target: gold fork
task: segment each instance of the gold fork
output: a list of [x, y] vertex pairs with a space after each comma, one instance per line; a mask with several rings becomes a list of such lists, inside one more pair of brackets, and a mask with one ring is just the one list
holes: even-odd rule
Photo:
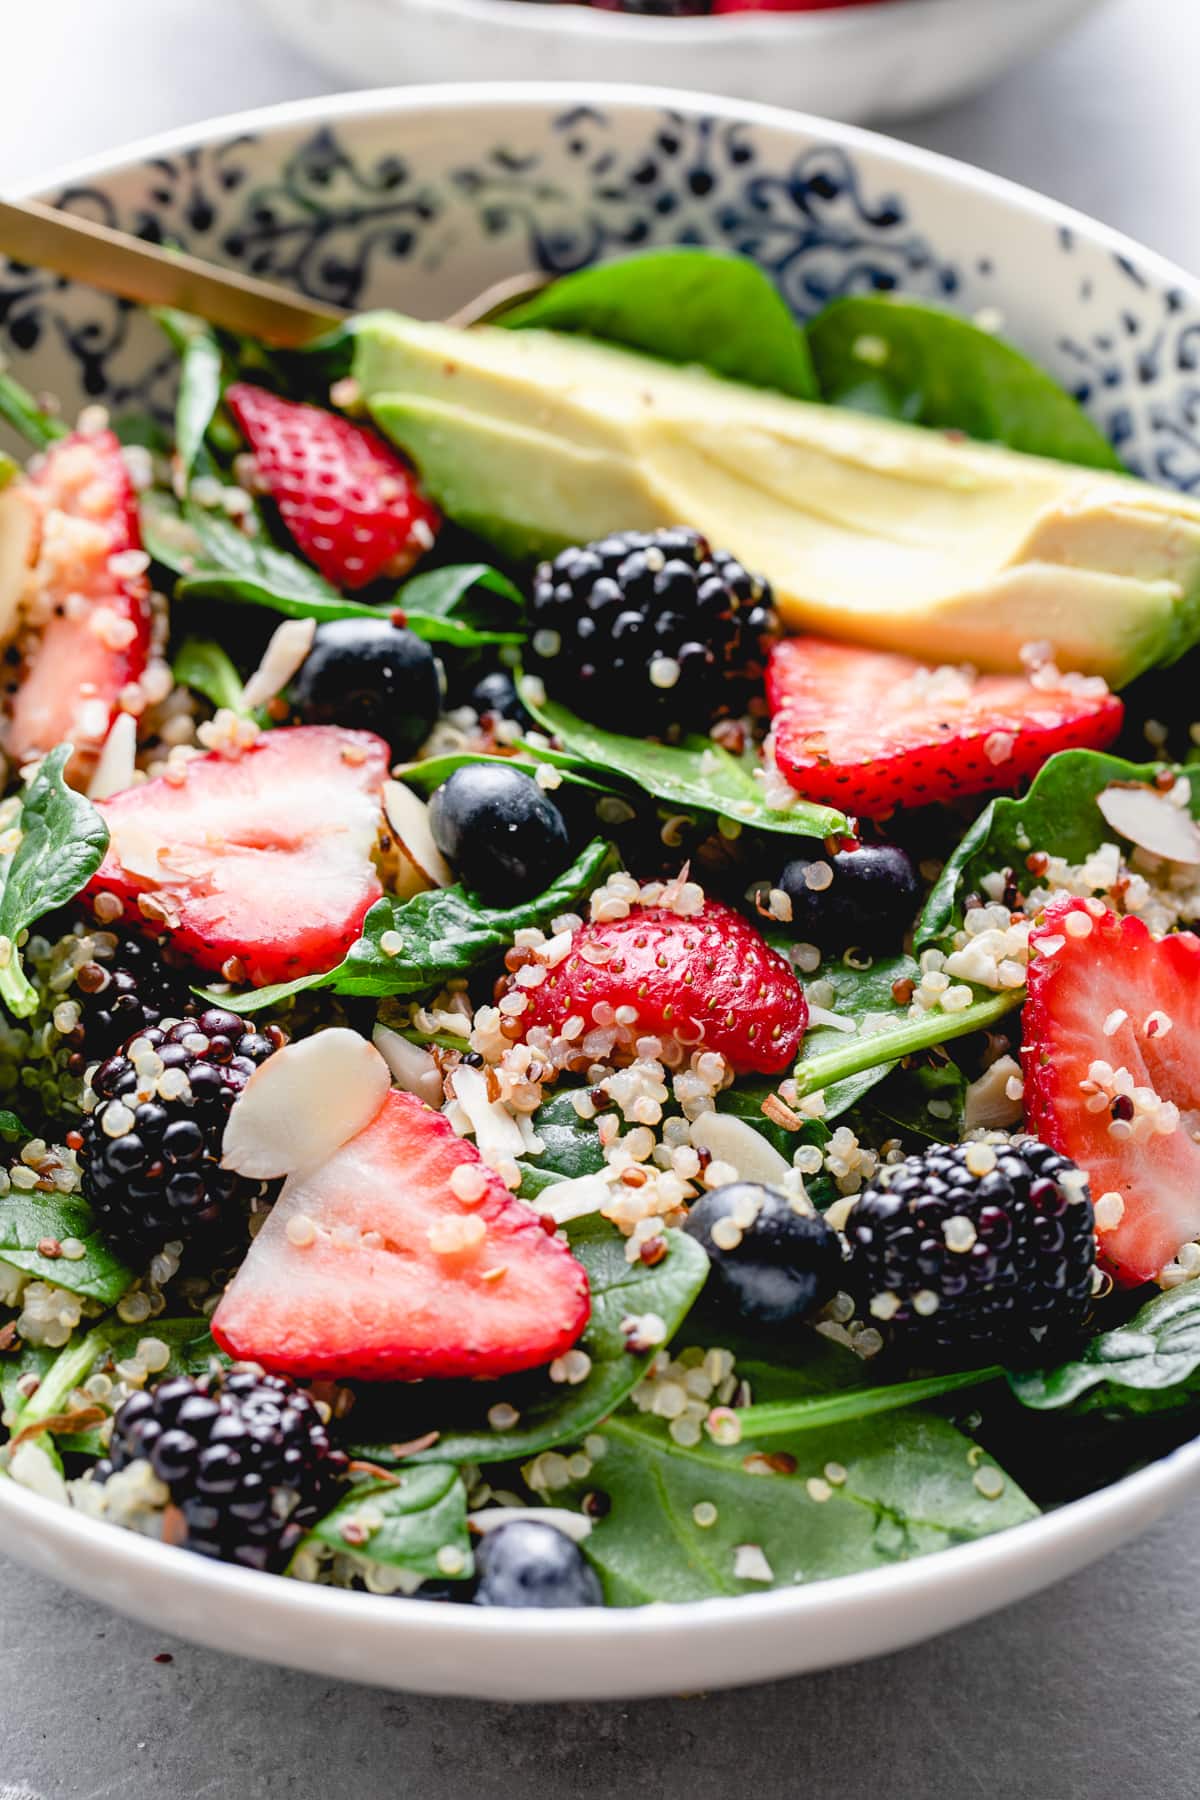
[[[123, 232], [34, 201], [0, 201], [0, 254], [29, 267], [43, 268], [143, 306], [168, 306], [204, 319], [212, 324], [278, 348], [299, 348], [324, 335], [351, 316], [345, 309], [310, 300], [272, 283], [215, 265], [192, 255], [147, 243]], [[447, 323], [463, 327], [489, 320], [545, 286], [549, 277], [529, 272], [490, 285], [447, 318]]]

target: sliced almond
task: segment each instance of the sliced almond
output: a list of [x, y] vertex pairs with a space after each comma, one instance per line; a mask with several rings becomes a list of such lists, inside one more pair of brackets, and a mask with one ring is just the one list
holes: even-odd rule
[[715, 1160], [727, 1163], [735, 1169], [740, 1180], [776, 1185], [790, 1172], [790, 1165], [762, 1134], [746, 1121], [732, 1114], [713, 1111], [702, 1114], [691, 1126], [692, 1145], [708, 1150]]
[[540, 1192], [530, 1204], [539, 1214], [548, 1216], [561, 1225], [597, 1212], [605, 1205], [612, 1195], [612, 1190], [602, 1173], [592, 1173], [551, 1184]]
[[470, 1514], [468, 1520], [469, 1527], [473, 1532], [484, 1535], [514, 1521], [529, 1520], [555, 1528], [579, 1543], [592, 1532], [592, 1520], [586, 1515], [563, 1508], [543, 1507], [492, 1507]]
[[165, 860], [171, 853], [159, 836], [136, 817], [119, 808], [107, 820], [110, 832], [111, 851], [125, 873], [158, 883], [164, 880]]
[[461, 1063], [453, 1072], [450, 1078], [455, 1098], [467, 1116], [478, 1148], [483, 1155], [518, 1158], [525, 1153], [524, 1138], [514, 1117], [497, 1101], [489, 1101], [486, 1078], [481, 1070]]
[[1162, 792], [1144, 784], [1112, 785], [1097, 796], [1097, 805], [1106, 822], [1122, 837], [1154, 856], [1182, 865], [1200, 865], [1200, 830], [1186, 808], [1176, 805]]
[[370, 1124], [384, 1103], [392, 1083], [387, 1065], [377, 1048], [354, 1032], [338, 1026], [281, 1048], [257, 1069], [231, 1109], [222, 1144], [222, 1166], [253, 1179], [264, 1180], [295, 1174], [319, 1165]]
[[436, 1060], [429, 1051], [386, 1026], [377, 1023], [373, 1035], [373, 1043], [386, 1062], [397, 1087], [418, 1097], [430, 1106], [440, 1107], [443, 1096], [443, 1079]]
[[103, 746], [88, 788], [88, 797], [93, 800], [104, 800], [133, 786], [136, 770], [137, 728], [135, 719], [129, 713], [119, 713], [113, 721]]
[[383, 807], [391, 846], [384, 859], [389, 885], [398, 898], [406, 899], [429, 889], [451, 886], [455, 877], [436, 845], [429, 825], [427, 804], [401, 782], [389, 779], [383, 786]]
[[1000, 1057], [977, 1079], [969, 1085], [966, 1091], [963, 1118], [963, 1131], [979, 1129], [1007, 1129], [1019, 1123], [1024, 1114], [1023, 1099], [1011, 1099], [1006, 1090], [1010, 1082], [1021, 1078], [1020, 1066], [1013, 1057], [1006, 1055]]
[[310, 619], [286, 619], [274, 632], [258, 667], [245, 684], [242, 699], [247, 710], [265, 706], [286, 688], [308, 655], [312, 645], [316, 629], [316, 620]]

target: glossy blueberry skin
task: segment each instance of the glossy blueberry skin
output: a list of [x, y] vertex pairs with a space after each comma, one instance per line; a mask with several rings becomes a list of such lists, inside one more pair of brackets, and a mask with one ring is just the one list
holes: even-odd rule
[[398, 761], [410, 758], [429, 735], [441, 711], [441, 675], [432, 648], [412, 632], [393, 623], [385, 614], [378, 619], [342, 619], [319, 624], [307, 657], [290, 683], [288, 698], [294, 717], [304, 724], [332, 725], [373, 731], [386, 740]]
[[519, 699], [512, 675], [507, 670], [497, 669], [482, 677], [469, 694], [469, 703], [481, 717], [489, 713], [528, 729], [532, 724], [532, 720]]
[[514, 1520], [485, 1534], [476, 1549], [478, 1581], [473, 1603], [480, 1606], [553, 1609], [603, 1605], [603, 1595], [598, 1578], [574, 1540], [554, 1527], [531, 1520]]
[[[726, 1314], [749, 1325], [774, 1326], [801, 1321], [826, 1302], [838, 1290], [844, 1260], [837, 1235], [821, 1216], [796, 1213], [783, 1193], [762, 1184], [738, 1181], [705, 1194], [690, 1210], [684, 1229], [705, 1248], [712, 1267], [706, 1290]], [[722, 1249], [711, 1234], [719, 1221], [731, 1218], [739, 1203], [749, 1200], [760, 1206], [753, 1223], [742, 1228], [741, 1242], [731, 1249]]]
[[561, 812], [530, 776], [501, 762], [462, 765], [436, 790], [430, 802], [429, 820], [434, 840], [466, 887], [490, 903], [512, 904], [540, 892], [566, 867], [571, 855], [568, 829]]
[[[796, 938], [831, 950], [859, 946], [873, 952], [897, 947], [915, 916], [923, 893], [920, 878], [909, 854], [896, 844], [864, 844], [855, 850], [792, 860], [784, 868], [776, 885], [788, 896], [793, 911], [789, 929]], [[825, 887], [812, 887], [806, 877], [811, 869], [820, 877], [821, 867], [832, 869], [833, 880]]]

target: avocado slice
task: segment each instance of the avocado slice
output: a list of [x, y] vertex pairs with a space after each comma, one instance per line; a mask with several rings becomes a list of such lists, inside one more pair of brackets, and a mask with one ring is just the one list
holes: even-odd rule
[[1099, 674], [1118, 687], [1154, 664], [1173, 661], [1200, 636], [1200, 504], [1127, 476], [1067, 465], [907, 424], [800, 401], [571, 336], [481, 327], [469, 332], [385, 313], [366, 315], [356, 326], [354, 374], [378, 426], [414, 459], [432, 496], [450, 513], [513, 555], [541, 555], [618, 530], [688, 523], [771, 579], [788, 625], [942, 661], [965, 661], [987, 669], [1016, 669], [1025, 644], [1049, 640], [1061, 667]]

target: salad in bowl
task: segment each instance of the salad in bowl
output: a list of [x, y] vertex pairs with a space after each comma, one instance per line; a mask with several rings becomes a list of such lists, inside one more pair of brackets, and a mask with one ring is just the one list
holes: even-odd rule
[[1187, 654], [1200, 634], [1200, 503], [1134, 478], [1066, 391], [982, 324], [899, 297], [841, 298], [800, 328], [764, 274], [736, 257], [676, 248], [567, 275], [472, 330], [375, 311], [301, 352], [274, 352], [169, 312], [158, 319], [181, 364], [174, 426], [92, 407], [70, 423], [3, 375], [0, 413], [30, 446], [0, 487], [6, 794], [0, 840], [0, 1377], [3, 1477], [55, 1503], [208, 1557], [304, 1582], [477, 1607], [621, 1607], [759, 1592], [882, 1567], [1005, 1530], [1145, 1464], [1194, 1435], [1200, 1324], [1196, 1047], [1200, 1020], [1200, 805], [1193, 746], [1159, 721], [1186, 715]]

